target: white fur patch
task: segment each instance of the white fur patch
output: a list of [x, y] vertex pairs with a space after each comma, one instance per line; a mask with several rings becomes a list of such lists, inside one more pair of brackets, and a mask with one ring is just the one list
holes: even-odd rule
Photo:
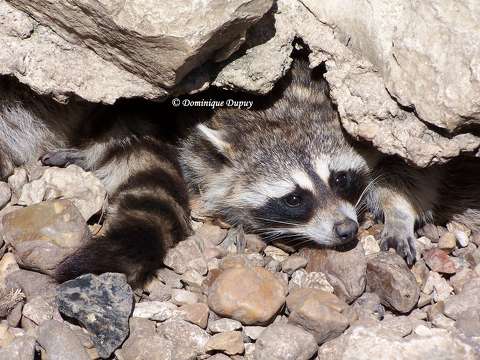
[[310, 178], [305, 172], [298, 170], [297, 170], [292, 173], [292, 178], [296, 183], [299, 186], [303, 189], [308, 190], [315, 192], [315, 188], [314, 184]]
[[316, 172], [323, 182], [328, 186], [330, 174], [330, 170], [329, 165], [330, 161], [330, 157], [326, 155], [316, 159], [314, 162], [314, 168]]
[[223, 154], [228, 147], [228, 143], [223, 140], [220, 131], [211, 129], [203, 124], [198, 124], [197, 128], [201, 133], [206, 140], [207, 140], [213, 145]]

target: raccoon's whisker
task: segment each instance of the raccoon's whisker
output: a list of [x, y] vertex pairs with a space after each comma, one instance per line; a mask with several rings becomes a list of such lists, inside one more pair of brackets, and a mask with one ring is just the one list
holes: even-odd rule
[[355, 205], [355, 209], [363, 199], [368, 190], [381, 180], [381, 179], [384, 175], [383, 174], [379, 174], [379, 175], [370, 181], [364, 189], [360, 195]]
[[295, 226], [301, 226], [301, 224], [297, 223], [295, 223], [270, 219], [258, 217], [253, 217], [254, 219], [259, 220], [266, 221], [268, 222], [281, 224]]

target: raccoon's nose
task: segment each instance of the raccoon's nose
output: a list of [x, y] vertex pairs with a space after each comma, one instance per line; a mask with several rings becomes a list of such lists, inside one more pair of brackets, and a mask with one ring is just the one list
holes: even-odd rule
[[346, 219], [341, 222], [335, 224], [334, 227], [336, 233], [340, 239], [344, 241], [348, 241], [352, 240], [355, 236], [358, 230], [358, 223], [351, 219]]

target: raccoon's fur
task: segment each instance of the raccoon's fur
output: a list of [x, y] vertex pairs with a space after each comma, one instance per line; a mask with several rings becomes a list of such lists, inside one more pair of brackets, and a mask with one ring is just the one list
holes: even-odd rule
[[184, 238], [190, 232], [187, 190], [181, 174], [176, 148], [164, 141], [157, 122], [163, 120], [140, 113], [130, 113], [123, 108], [95, 106], [74, 102], [66, 106], [36, 94], [12, 80], [1, 78], [0, 83], [0, 161], [3, 180], [10, 174], [14, 167], [35, 161], [42, 157], [43, 164], [61, 166], [75, 164], [94, 173], [105, 185], [109, 195], [107, 217], [102, 230], [102, 235], [94, 239], [62, 263], [56, 272], [57, 280], [63, 281], [85, 273], [120, 272], [127, 274], [129, 282], [135, 285], [142, 283], [151, 272], [161, 266], [162, 259], [167, 249]]
[[338, 245], [351, 241], [355, 236], [358, 226], [357, 214], [368, 209], [385, 221], [380, 247], [385, 250], [392, 246], [411, 265], [415, 259], [414, 229], [417, 222], [454, 220], [474, 229], [480, 229], [480, 159], [459, 159], [445, 166], [417, 169], [405, 165], [401, 160], [382, 156], [371, 148], [352, 143], [342, 131], [337, 113], [327, 96], [326, 81], [315, 79], [305, 63], [296, 62], [289, 77], [285, 78], [281, 95], [270, 107], [255, 110], [219, 109], [208, 123], [200, 125], [184, 143], [181, 153], [181, 161], [186, 179], [191, 189], [198, 192], [205, 208], [224, 217], [231, 223], [241, 223], [250, 230], [263, 234], [266, 240], [283, 238], [297, 241], [308, 240], [326, 246]]

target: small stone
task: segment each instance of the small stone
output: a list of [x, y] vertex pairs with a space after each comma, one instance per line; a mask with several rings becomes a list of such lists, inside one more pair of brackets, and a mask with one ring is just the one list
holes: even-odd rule
[[353, 304], [351, 305], [357, 316], [360, 320], [367, 319], [382, 320], [385, 314], [385, 310], [378, 295], [374, 293], [365, 292], [365, 293], [355, 300]]
[[59, 285], [57, 293], [57, 300], [60, 312], [79, 321], [90, 333], [96, 348], [101, 357], [109, 357], [123, 342], [128, 335], [128, 320], [132, 311], [133, 303], [133, 293], [126, 281], [125, 274], [106, 273], [98, 276], [87, 274]]
[[4, 182], [0, 182], [0, 209], [4, 208], [10, 200], [12, 195], [11, 189], [9, 185], [8, 184]]
[[242, 324], [238, 321], [232, 319], [222, 318], [223, 319], [216, 320], [209, 323], [208, 327], [211, 332], [216, 333], [231, 331], [238, 330], [242, 328]]
[[420, 228], [417, 232], [419, 236], [424, 236], [428, 238], [433, 242], [435, 243], [439, 242], [439, 239], [441, 235], [436, 225], [430, 223], [426, 223], [422, 228]]
[[152, 301], [156, 300], [157, 301], [167, 301], [171, 299], [171, 294], [172, 288], [162, 282], [157, 278], [153, 277], [149, 283], [145, 285], [144, 289], [148, 294], [148, 299]]
[[13, 174], [8, 177], [8, 183], [13, 192], [14, 192], [18, 197], [24, 185], [28, 182], [28, 178], [26, 169], [24, 168], [15, 168]]
[[249, 338], [254, 341], [257, 340], [260, 335], [266, 328], [267, 327], [259, 326], [244, 326], [243, 329], [244, 334]]
[[265, 268], [267, 270], [273, 273], [279, 272], [282, 266], [281, 263], [276, 260], [272, 258], [270, 258], [270, 260], [266, 263]]
[[456, 239], [455, 234], [454, 234], [450, 232], [447, 232], [441, 236], [438, 242], [438, 247], [442, 250], [449, 252], [453, 250], [455, 248], [456, 244]]
[[219, 226], [214, 225], [210, 223], [204, 223], [198, 228], [197, 228], [194, 235], [189, 238], [194, 239], [199, 245], [202, 244], [206, 247], [220, 245], [227, 235], [227, 231]]
[[53, 274], [58, 265], [62, 260], [88, 241], [91, 235], [82, 215], [72, 203], [66, 200], [55, 200], [37, 204], [8, 213], [2, 219], [5, 241], [13, 247], [17, 261], [21, 266], [49, 274]]
[[439, 274], [437, 272], [431, 271], [428, 276], [424, 286], [421, 291], [426, 294], [433, 294], [433, 300], [436, 302], [441, 301], [445, 301], [449, 297], [453, 290], [453, 289], [443, 277]]
[[457, 270], [454, 263], [452, 262], [447, 253], [437, 248], [434, 248], [429, 250], [424, 253], [424, 259], [426, 264], [431, 270], [436, 272], [450, 274], [454, 274]]
[[364, 237], [360, 240], [363, 248], [364, 250], [365, 256], [368, 256], [380, 252], [380, 247], [378, 243], [378, 242], [373, 235], [369, 235]]
[[327, 279], [327, 277], [324, 273], [320, 272], [308, 272], [303, 269], [301, 269], [294, 272], [288, 285], [289, 292], [291, 292], [297, 288], [312, 288], [321, 290], [332, 293], [334, 292], [334, 289]]
[[471, 241], [478, 247], [480, 247], [480, 231], [473, 231], [471, 237]]
[[14, 340], [14, 336], [10, 333], [8, 324], [7, 324], [3, 322], [1, 323], [0, 324], [0, 348], [3, 348], [7, 346]]
[[252, 357], [256, 360], [310, 360], [317, 350], [317, 344], [313, 335], [299, 327], [291, 324], [275, 324], [266, 328], [257, 339]]
[[474, 268], [478, 265], [480, 264], [480, 248], [478, 248], [470, 252], [465, 255], [465, 259], [472, 268]]
[[258, 235], [254, 234], [245, 234], [246, 248], [247, 250], [258, 253], [263, 252], [267, 245]]
[[35, 355], [35, 347], [36, 341], [33, 337], [25, 335], [16, 338], [6, 347], [0, 349], [0, 359], [11, 360], [9, 359], [22, 360], [33, 360]]
[[349, 323], [348, 319], [342, 313], [349, 307], [346, 303], [333, 294], [315, 289], [296, 289], [287, 296], [287, 305], [290, 312], [289, 322], [300, 326], [314, 335], [316, 340], [319, 345], [338, 336], [348, 327]]
[[23, 302], [18, 302], [8, 315], [7, 320], [8, 324], [12, 327], [17, 327], [20, 322], [22, 316], [22, 312], [24, 304]]
[[37, 297], [30, 298], [26, 304], [24, 305], [22, 313], [24, 318], [26, 318], [30, 320], [37, 325], [41, 325], [45, 321], [53, 319], [61, 321], [62, 319], [53, 298], [48, 298], [40, 296], [35, 296]]
[[143, 318], [158, 321], [164, 321], [171, 318], [175, 315], [177, 310], [177, 306], [169, 302], [157, 301], [145, 301], [136, 303], [134, 309], [133, 313], [133, 317]]
[[164, 264], [175, 271], [178, 274], [184, 274], [188, 270], [195, 270], [202, 275], [206, 274], [208, 270], [206, 261], [197, 243], [193, 240], [186, 240], [180, 242], [173, 248], [168, 251], [164, 260]]
[[233, 268], [223, 271], [216, 279], [209, 290], [208, 299], [209, 307], [216, 313], [221, 316], [231, 318], [237, 320], [246, 325], [262, 324], [271, 321], [284, 303], [287, 289], [268, 271], [262, 268], [256, 268]]
[[195, 325], [179, 319], [172, 319], [158, 325], [157, 330], [157, 334], [162, 338], [169, 341], [172, 345], [171, 358], [173, 360], [189, 360], [196, 359], [197, 356], [204, 354], [206, 345], [210, 337], [206, 332], [206, 331]]
[[200, 288], [203, 282], [204, 278], [204, 277], [195, 270], [190, 269], [185, 272], [181, 277], [181, 281], [187, 285], [193, 287], [195, 287]]
[[285, 260], [281, 263], [282, 271], [290, 275], [295, 271], [306, 266], [308, 262], [307, 259], [301, 256], [295, 255], [291, 255]]
[[176, 312], [182, 319], [198, 326], [204, 329], [207, 327], [209, 313], [209, 309], [207, 305], [202, 303], [198, 303], [194, 304], [187, 304], [180, 307]]
[[68, 355], [68, 360], [90, 360], [90, 358], [79, 340], [71, 329], [57, 320], [50, 320], [43, 323], [38, 330], [38, 341], [46, 353], [46, 357], [49, 359], [60, 359], [64, 358]]
[[12, 273], [19, 270], [20, 269], [15, 259], [15, 256], [11, 253], [7, 253], [1, 258], [0, 263], [0, 287], [6, 287], [6, 284], [5, 284], [7, 276]]
[[480, 309], [480, 278], [473, 278], [470, 282], [466, 283], [460, 293], [454, 296], [450, 296], [445, 302], [445, 306], [444, 311], [445, 315], [452, 319], [458, 319], [463, 312], [472, 310], [476, 310]]
[[416, 260], [420, 260], [424, 252], [432, 248], [434, 246], [433, 245], [430, 239], [426, 237], [421, 237], [416, 239], [415, 240], [416, 256]]
[[65, 168], [51, 167], [46, 169], [40, 179], [35, 180], [23, 186], [18, 204], [29, 206], [40, 202], [43, 200], [51, 200], [55, 198], [60, 198], [71, 201], [83, 216], [84, 220], [88, 220], [94, 215], [100, 212], [104, 205], [106, 197], [106, 191], [104, 185], [91, 172], [87, 172], [75, 165], [70, 165]]
[[362, 245], [359, 242], [354, 248], [346, 251], [340, 251], [332, 249], [323, 249], [305, 248], [301, 250], [300, 255], [304, 256], [309, 260], [306, 269], [307, 272], [321, 272], [325, 274], [328, 281], [334, 289], [336, 295], [349, 304], [364, 292], [366, 283], [366, 259]]
[[480, 309], [469, 309], [469, 310], [462, 312], [458, 317], [455, 323], [455, 327], [459, 330], [465, 335], [469, 337], [478, 338], [480, 333]]
[[411, 270], [415, 277], [418, 285], [421, 287], [423, 287], [430, 271], [423, 260], [419, 260], [421, 261], [416, 261]]
[[228, 332], [223, 332], [213, 335], [208, 341], [206, 345], [206, 352], [216, 351], [220, 351], [230, 355], [240, 354], [244, 352], [244, 348], [243, 339], [242, 333], [238, 331], [226, 331]]
[[279, 248], [274, 246], [268, 245], [264, 250], [265, 255], [270, 257], [280, 262], [280, 263], [287, 259], [290, 255], [288, 253]]
[[427, 294], [423, 292], [421, 292], [420, 295], [417, 305], [418, 308], [421, 308], [427, 305], [431, 304], [432, 300], [432, 294]]
[[450, 277], [449, 281], [454, 290], [457, 294], [461, 292], [465, 284], [471, 280], [471, 278], [479, 276], [473, 270], [466, 268], [464, 268], [451, 277]]
[[374, 258], [368, 260], [367, 265], [367, 286], [370, 291], [375, 293], [380, 297], [382, 304], [395, 310], [404, 313], [408, 312], [413, 309], [417, 302], [419, 297], [419, 289], [415, 277], [409, 269], [402, 258], [393, 252], [381, 252]]
[[173, 345], [170, 341], [161, 337], [160, 335], [156, 334], [154, 322], [144, 319], [134, 317], [130, 321], [130, 332], [129, 336], [123, 345], [120, 351], [121, 355], [117, 358], [125, 360], [141, 360], [145, 359], [164, 360], [174, 360]]
[[46, 275], [31, 271], [21, 269], [11, 273], [6, 278], [6, 287], [15, 289], [20, 288], [28, 300], [34, 297], [39, 296], [50, 297], [55, 295], [57, 286], [56, 282], [50, 277]]
[[180, 289], [173, 289], [171, 293], [172, 296], [170, 301], [177, 305], [182, 305], [198, 303], [198, 298], [197, 294], [194, 293], [186, 290]]
[[156, 277], [168, 286], [168, 287], [173, 288], [177, 288], [179, 289], [183, 287], [181, 280], [181, 276], [176, 273], [173, 271], [167, 268], [161, 268], [156, 271]]

